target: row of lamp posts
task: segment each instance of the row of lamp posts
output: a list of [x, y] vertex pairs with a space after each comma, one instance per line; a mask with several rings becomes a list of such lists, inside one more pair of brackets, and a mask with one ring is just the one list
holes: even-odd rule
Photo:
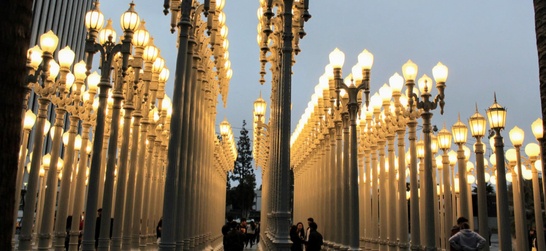
[[[477, 112], [469, 118], [472, 137], [476, 138], [476, 177], [466, 171], [472, 171], [473, 164], [467, 161], [471, 154], [465, 152], [468, 129], [460, 120], [452, 127], [453, 134], [444, 128], [435, 137], [430, 123], [431, 111], [440, 106], [443, 114], [445, 81], [447, 77], [447, 68], [440, 63], [432, 70], [439, 93], [433, 100], [430, 92], [432, 81], [426, 74], [418, 80], [419, 92], [414, 87], [418, 67], [410, 60], [403, 67], [404, 79], [396, 73], [375, 95], [368, 100], [369, 86], [369, 70], [374, 57], [365, 50], [350, 75], [342, 81], [339, 72], [340, 64], [335, 62], [335, 55], [341, 55], [337, 48], [331, 55], [331, 65], [326, 67], [326, 74], [321, 77], [309, 104], [292, 137], [292, 160], [295, 177], [294, 200], [294, 220], [298, 221], [312, 215], [323, 223], [327, 246], [337, 249], [396, 250], [449, 248], [447, 241], [451, 227], [458, 215], [473, 219], [470, 184], [476, 182], [478, 195], [478, 230], [484, 236], [490, 236], [487, 212], [486, 176], [497, 184], [497, 200], [499, 244], [502, 249], [511, 249], [511, 244], [505, 162], [501, 132], [505, 125], [506, 110], [496, 102], [487, 110], [488, 119], [495, 136], [494, 146], [495, 174], [485, 172], [484, 146], [481, 140], [485, 133], [486, 119]], [[525, 210], [523, 204], [523, 178], [519, 153], [523, 140], [521, 129], [516, 128], [511, 131], [511, 141], [515, 148], [513, 157], [507, 158], [514, 194], [517, 244], [519, 248], [527, 247]], [[419, 116], [423, 119], [424, 140], [418, 142], [416, 132]], [[527, 164], [532, 165], [539, 154], [536, 146], [531, 146]], [[406, 125], [409, 129], [409, 149], [406, 154], [405, 145]], [[541, 141], [540, 122], [535, 122], [536, 137]], [[453, 137], [454, 142], [458, 147], [457, 154], [449, 154]], [[361, 234], [347, 238], [357, 226]], [[348, 122], [359, 126], [359, 130], [349, 130]], [[540, 208], [536, 208], [537, 225], [541, 220]], [[365, 103], [359, 117], [355, 116], [361, 103]], [[439, 148], [444, 152], [440, 157], [432, 158]], [[540, 197], [537, 173], [535, 194]], [[407, 88], [406, 95], [401, 93], [404, 80]], [[394, 147], [394, 139], [398, 137], [398, 152]], [[408, 216], [406, 199], [410, 200], [409, 221]], [[354, 190], [358, 191], [356, 199], [351, 196]], [[358, 214], [367, 218], [358, 222]], [[356, 169], [356, 177], [352, 177], [352, 168]], [[543, 238], [538, 238], [539, 245], [544, 243]], [[351, 224], [337, 224], [340, 220]], [[535, 205], [541, 205], [538, 196]], [[406, 196], [406, 183], [410, 190]], [[528, 170], [530, 179], [535, 176]], [[455, 163], [459, 171], [455, 174]], [[357, 90], [364, 90], [363, 96]], [[342, 133], [351, 137], [341, 137]], [[328, 73], [334, 68], [334, 74]], [[310, 194], [311, 189], [317, 192]]]
[[[31, 156], [28, 168], [27, 190], [18, 246], [19, 250], [33, 250], [33, 230], [37, 239], [35, 245], [41, 250], [65, 250], [65, 238], [69, 239], [69, 250], [79, 250], [80, 224], [83, 220], [82, 250], [98, 250], [144, 249], [155, 242], [155, 227], [162, 215], [163, 203], [170, 205], [171, 198], [163, 198], [171, 125], [171, 100], [164, 94], [169, 72], [150, 36], [134, 9], [134, 4], [120, 17], [124, 34], [120, 43], [116, 43], [117, 37], [110, 20], [104, 28], [104, 18], [97, 3], [84, 17], [88, 33], [85, 48], [87, 59], [75, 64], [71, 74], [70, 69], [75, 56], [68, 46], [58, 52], [59, 65], [53, 59], [58, 39], [51, 31], [41, 36], [40, 45], [29, 50], [28, 66], [29, 71], [28, 86], [38, 97], [38, 115], [26, 110], [17, 182], [18, 188], [23, 185], [27, 154]], [[219, 67], [229, 63], [227, 57], [220, 55], [224, 60], [210, 61], [212, 52], [208, 47], [209, 43], [226, 47], [217, 33], [218, 38], [205, 38], [201, 35], [196, 37], [196, 46], [191, 58], [195, 63], [192, 78], [203, 87], [194, 89], [196, 97], [205, 101], [191, 108], [200, 113], [199, 120], [203, 125], [193, 142], [209, 142], [200, 146], [200, 164], [212, 167], [199, 173], [198, 186], [214, 185], [220, 187], [225, 185], [225, 175], [234, 159], [234, 143], [229, 126], [222, 131], [223, 140], [216, 139], [214, 127], [215, 95], [227, 92], [228, 77], [215, 79], [216, 75], [231, 76], [231, 69]], [[52, 147], [49, 153], [42, 156], [45, 137], [49, 129], [48, 113], [52, 103], [55, 115], [52, 130]], [[225, 197], [209, 193], [199, 195], [203, 198], [193, 210], [201, 210], [210, 201], [225, 201]], [[196, 243], [202, 245], [212, 239], [207, 228], [201, 227]], [[100, 75], [93, 71], [93, 55], [100, 53]], [[210, 210], [200, 220], [206, 219], [208, 215], [216, 215], [216, 222], [222, 222], [223, 214]], [[202, 27], [195, 30], [195, 35], [202, 34], [207, 25], [201, 21], [194, 24]], [[98, 207], [102, 208], [100, 230], [96, 224]], [[29, 135], [33, 135], [32, 151], [27, 151]], [[70, 215], [73, 219], [67, 236], [67, 219]], [[63, 134], [64, 121], [70, 121], [68, 131]], [[100, 234], [97, 244], [95, 237], [96, 229]], [[219, 49], [213, 53], [225, 53]]]

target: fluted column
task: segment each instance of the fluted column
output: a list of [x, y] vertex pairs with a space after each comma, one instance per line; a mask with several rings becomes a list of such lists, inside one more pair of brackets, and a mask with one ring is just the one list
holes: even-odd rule
[[420, 250], [421, 242], [419, 212], [419, 206], [418, 181], [417, 161], [416, 142], [416, 130], [417, 122], [415, 118], [411, 117], [408, 123], [409, 132], [410, 152], [411, 159], [410, 162], [410, 209], [411, 219], [410, 223], [411, 227], [411, 247], [410, 245], [411, 250]]
[[[394, 141], [395, 137], [394, 133], [387, 132], [387, 137], [388, 161], [389, 167], [387, 175], [388, 175], [387, 193], [386, 196], [388, 201], [387, 206], [388, 207], [387, 218], [388, 240], [389, 250], [394, 251], [397, 249], [397, 237], [396, 230], [401, 226], [398, 226], [398, 221], [396, 215], [396, 206], [397, 202], [396, 198], [396, 192], [398, 185], [396, 181], [395, 155], [394, 146]], [[387, 125], [390, 127], [393, 125]], [[404, 179], [401, 176], [400, 179]]]
[[408, 227], [408, 203], [406, 197], [406, 181], [407, 173], [406, 175], [405, 148], [405, 134], [406, 130], [405, 125], [399, 127], [396, 133], [398, 137], [397, 141], [398, 145], [398, 201], [397, 205], [398, 213], [398, 229], [397, 227], [399, 240], [398, 243], [398, 250], [404, 251], [409, 250]]

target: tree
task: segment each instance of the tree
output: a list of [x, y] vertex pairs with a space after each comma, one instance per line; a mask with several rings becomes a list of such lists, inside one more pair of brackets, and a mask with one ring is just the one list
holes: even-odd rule
[[15, 204], [16, 180], [18, 156], [21, 138], [23, 99], [25, 91], [22, 84], [26, 79], [26, 56], [30, 41], [32, 21], [32, 0], [2, 0], [0, 4], [0, 55], [0, 75], [3, 76], [0, 85], [3, 89], [0, 93], [0, 144], [2, 148], [0, 156], [0, 201], [4, 202], [0, 206], [0, 225], [4, 230], [0, 237], [0, 246], [8, 250], [11, 248], [12, 232], [14, 220], [13, 215]]
[[243, 217], [247, 217], [252, 207], [255, 195], [254, 190], [256, 186], [256, 179], [252, 163], [253, 160], [250, 139], [248, 135], [248, 131], [245, 127], [246, 123], [243, 119], [243, 124], [237, 144], [238, 155], [234, 165], [234, 169], [228, 173], [229, 181], [237, 184], [236, 186], [230, 189], [230, 184], [227, 184], [228, 192], [228, 196], [227, 201], [231, 203], [235, 209], [240, 209]]

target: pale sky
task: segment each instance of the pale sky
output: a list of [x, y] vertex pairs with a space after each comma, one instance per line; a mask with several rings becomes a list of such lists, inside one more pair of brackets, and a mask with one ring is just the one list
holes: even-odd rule
[[[398, 1], [394, 0], [310, 0], [310, 11], [312, 17], [305, 25], [306, 37], [300, 41], [301, 53], [297, 56], [292, 81], [292, 129], [305, 110], [319, 78], [324, 72], [324, 67], [329, 63], [328, 54], [337, 47], [345, 53], [344, 76], [348, 75], [352, 66], [357, 62], [357, 56], [365, 48], [374, 54], [375, 59], [371, 74], [371, 94], [375, 93], [396, 72], [401, 73], [401, 67], [409, 58], [419, 66], [419, 78], [423, 73], [432, 76], [432, 68], [439, 60], [449, 68], [449, 75], [447, 80], [445, 113], [441, 116], [439, 110], [434, 111], [433, 122], [440, 130], [445, 122], [449, 130], [456, 121], [459, 113], [464, 123], [468, 125], [468, 119], [475, 111], [476, 102], [481, 115], [486, 116], [485, 111], [493, 102], [493, 93], [496, 92], [498, 103], [508, 109], [506, 132], [501, 133], [505, 138], [505, 150], [512, 147], [508, 137], [508, 131], [517, 125], [525, 131], [525, 144], [535, 141], [529, 125], [540, 116], [539, 86], [533, 3], [529, 0], [468, 0], [448, 1], [426, 0]], [[259, 49], [256, 38], [258, 0], [226, 0], [225, 8], [231, 64], [233, 71], [226, 109], [219, 103], [217, 125], [226, 117], [234, 129], [237, 136], [244, 119], [248, 122], [246, 128], [252, 133], [252, 115], [253, 103], [260, 93], [269, 105], [270, 83], [260, 86], [259, 81]], [[163, 16], [163, 1], [135, 0], [136, 12], [147, 22], [146, 26], [166, 61], [171, 73], [167, 86], [167, 93], [172, 93], [176, 59], [176, 35], [169, 32], [170, 16]], [[129, 0], [103, 0], [100, 6], [106, 18], [113, 18], [115, 30], [120, 34], [119, 17], [128, 8]], [[469, 133], [469, 148], [474, 141]]]

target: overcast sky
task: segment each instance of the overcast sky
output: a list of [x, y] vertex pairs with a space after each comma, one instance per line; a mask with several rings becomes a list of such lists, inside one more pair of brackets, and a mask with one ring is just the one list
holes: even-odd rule
[[[308, 103], [320, 76], [324, 73], [324, 67], [329, 63], [328, 54], [337, 47], [345, 53], [344, 77], [349, 73], [351, 68], [357, 61], [357, 56], [365, 48], [374, 54], [375, 60], [371, 74], [371, 94], [375, 93], [396, 72], [401, 73], [401, 67], [409, 58], [419, 65], [419, 76], [426, 74], [432, 76], [431, 68], [439, 61], [449, 67], [449, 74], [445, 89], [446, 103], [444, 116], [434, 110], [433, 123], [441, 128], [445, 122], [449, 130], [457, 120], [457, 114], [467, 124], [469, 118], [475, 111], [476, 103], [481, 114], [486, 116], [485, 109], [493, 103], [493, 92], [497, 93], [498, 103], [508, 108], [507, 131], [503, 132], [507, 150], [511, 145], [507, 132], [516, 125], [525, 130], [525, 144], [535, 141], [529, 125], [540, 116], [538, 68], [534, 22], [533, 1], [495, 0], [469, 0], [447, 1], [425, 0], [400, 1], [390, 0], [311, 0], [310, 7], [311, 18], [305, 25], [306, 37], [300, 41], [301, 52], [296, 58], [292, 83], [292, 128], [294, 128]], [[252, 130], [252, 105], [261, 92], [264, 99], [269, 102], [271, 85], [267, 82], [263, 87], [259, 83], [259, 48], [256, 42], [256, 34], [258, 0], [227, 0], [225, 10], [229, 31], [230, 57], [233, 74], [226, 108], [219, 104], [217, 126], [225, 117], [231, 123], [237, 136], [243, 120], [247, 121], [247, 129]], [[167, 85], [167, 93], [172, 93], [176, 59], [175, 36], [169, 32], [170, 16], [163, 16], [163, 1], [135, 0], [136, 10], [145, 21], [148, 29], [172, 73]], [[120, 35], [119, 17], [128, 7], [129, 0], [101, 1], [101, 9], [107, 18], [111, 17]], [[475, 141], [469, 136], [469, 146]]]

